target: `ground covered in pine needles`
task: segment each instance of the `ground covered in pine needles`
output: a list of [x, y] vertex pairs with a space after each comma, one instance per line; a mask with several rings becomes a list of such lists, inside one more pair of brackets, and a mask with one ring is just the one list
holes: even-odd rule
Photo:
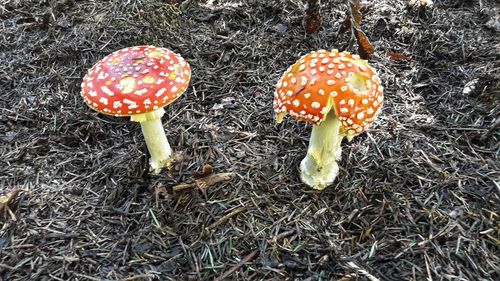
[[[316, 34], [306, 35], [302, 23], [302, 1], [186, 1], [136, 1], [16, 0], [0, 2], [0, 195], [18, 191], [0, 213], [0, 280], [289, 280], [495, 280], [500, 280], [499, 184], [500, 6], [493, 1], [435, 1], [433, 8], [409, 9], [405, 1], [387, 0], [367, 2], [362, 11], [365, 17], [361, 25], [376, 49], [369, 62], [378, 70], [385, 87], [385, 106], [375, 125], [351, 142], [344, 142], [340, 174], [334, 185], [319, 193], [301, 184], [296, 170], [306, 151], [311, 126], [289, 119], [276, 126], [272, 109], [273, 89], [282, 72], [301, 55], [311, 50], [336, 48], [356, 52], [350, 33], [337, 34], [347, 10], [344, 1], [322, 1], [323, 25]], [[113, 50], [141, 44], [161, 45], [181, 54], [192, 66], [193, 76], [187, 93], [168, 107], [163, 122], [170, 143], [179, 156], [172, 169], [155, 176], [147, 172], [148, 154], [139, 125], [124, 118], [104, 116], [89, 109], [79, 95], [81, 79], [88, 68]], [[205, 164], [211, 165], [214, 173], [234, 173], [233, 179], [203, 188], [196, 187], [174, 192], [175, 185], [192, 183]]]

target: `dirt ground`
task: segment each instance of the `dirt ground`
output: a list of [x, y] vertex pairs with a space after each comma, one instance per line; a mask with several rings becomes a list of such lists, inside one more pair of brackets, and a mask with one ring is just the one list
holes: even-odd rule
[[[0, 215], [0, 280], [211, 280], [231, 273], [225, 280], [500, 280], [499, 156], [500, 94], [500, 5], [494, 0], [436, 0], [432, 9], [422, 10], [408, 9], [406, 1], [386, 0], [365, 2], [362, 26], [377, 51], [369, 62], [378, 70], [385, 87], [385, 106], [375, 125], [351, 142], [344, 142], [340, 174], [334, 185], [322, 192], [313, 191], [299, 182], [297, 168], [306, 151], [311, 126], [288, 118], [280, 126], [275, 123], [272, 106], [274, 86], [283, 71], [300, 56], [311, 50], [337, 48], [357, 52], [349, 34], [337, 34], [346, 10], [345, 1], [322, 1], [323, 27], [315, 34], [306, 36], [301, 22], [304, 5], [300, 0], [194, 1], [181, 7], [173, 1], [144, 0], [140, 1], [0, 0], [0, 195], [18, 189], [19, 193]], [[89, 67], [114, 50], [141, 44], [161, 45], [181, 54], [191, 65], [193, 76], [187, 93], [168, 107], [163, 122], [169, 141], [181, 157], [172, 169], [155, 176], [147, 172], [148, 154], [139, 125], [123, 118], [105, 116], [88, 109], [79, 94], [81, 79]], [[192, 182], [205, 163], [212, 165], [215, 173], [234, 172], [234, 179], [202, 189], [171, 192], [175, 185]]]

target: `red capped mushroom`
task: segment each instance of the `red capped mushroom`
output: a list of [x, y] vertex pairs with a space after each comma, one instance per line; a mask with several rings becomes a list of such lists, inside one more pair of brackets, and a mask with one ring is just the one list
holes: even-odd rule
[[321, 50], [306, 54], [301, 58], [286, 71], [278, 83], [274, 98], [274, 110], [277, 115], [277, 120], [280, 124], [284, 116], [288, 114], [296, 119], [312, 123], [313, 127], [307, 154], [301, 163], [300, 168], [302, 181], [315, 189], [323, 189], [332, 183], [338, 174], [338, 166], [337, 162], [341, 156], [341, 143], [344, 136], [350, 139], [364, 131], [371, 125], [381, 109], [383, 98], [383, 88], [381, 82], [374, 69], [356, 55], [352, 55], [348, 52], [329, 51]]
[[130, 116], [132, 121], [140, 122], [147, 146], [151, 156], [150, 161], [150, 167], [153, 172], [159, 172], [161, 168], [170, 166], [172, 151], [165, 134], [161, 121], [164, 111], [163, 107], [171, 103], [183, 94], [189, 84], [191, 72], [189, 64], [179, 55], [167, 49], [153, 46], [137, 46], [123, 49], [113, 52], [92, 67], [85, 76], [81, 85], [81, 94], [88, 106], [97, 111], [108, 115], [119, 116]]

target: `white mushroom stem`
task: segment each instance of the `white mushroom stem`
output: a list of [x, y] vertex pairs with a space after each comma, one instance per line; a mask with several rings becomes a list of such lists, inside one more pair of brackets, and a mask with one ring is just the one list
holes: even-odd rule
[[154, 173], [159, 173], [162, 168], [170, 166], [172, 162], [172, 150], [167, 140], [161, 120], [161, 118], [165, 112], [162, 107], [157, 110], [147, 113], [132, 115], [131, 120], [136, 122], [140, 122], [142, 130], [150, 155], [150, 170]]
[[332, 184], [338, 174], [339, 168], [337, 163], [341, 158], [341, 143], [344, 135], [340, 133], [340, 122], [338, 117], [331, 111], [321, 125], [314, 125], [312, 131], [306, 157], [302, 161], [300, 165], [300, 174], [303, 182], [315, 189], [321, 190]]

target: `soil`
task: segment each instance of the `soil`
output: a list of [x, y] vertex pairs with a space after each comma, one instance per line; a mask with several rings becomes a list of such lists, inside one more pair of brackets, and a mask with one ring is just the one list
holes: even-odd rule
[[[500, 96], [500, 6], [496, 0], [436, 0], [433, 7], [411, 9], [404, 0], [364, 1], [362, 27], [376, 49], [369, 61], [379, 73], [385, 87], [384, 108], [373, 127], [350, 142], [344, 141], [340, 175], [332, 186], [319, 193], [300, 183], [297, 168], [306, 151], [312, 126], [289, 118], [278, 126], [273, 115], [272, 101], [276, 82], [289, 65], [311, 50], [335, 48], [358, 52], [350, 32], [338, 34], [347, 10], [345, 1], [321, 1], [322, 26], [315, 34], [306, 34], [302, 23], [304, 3], [298, 0], [198, 1], [142, 1], [10, 0], [0, 2], [0, 196], [18, 190], [0, 214], [0, 280], [214, 280], [437, 280], [500, 280], [499, 156]], [[166, 47], [182, 55], [191, 64], [193, 76], [187, 93], [167, 107], [163, 122], [169, 140], [179, 159], [172, 168], [155, 175], [147, 172], [148, 154], [139, 125], [124, 118], [106, 116], [90, 110], [79, 95], [81, 79], [90, 67], [110, 52], [142, 43]], [[189, 188], [173, 192], [175, 185], [192, 183], [207, 163], [215, 173], [234, 173], [234, 178], [203, 188]]]

